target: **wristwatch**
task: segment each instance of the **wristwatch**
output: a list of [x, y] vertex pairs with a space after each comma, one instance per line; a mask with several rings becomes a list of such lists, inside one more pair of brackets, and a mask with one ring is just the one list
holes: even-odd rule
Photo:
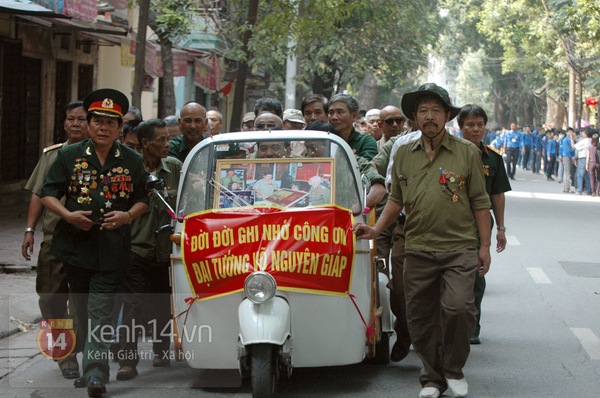
[[34, 232], [35, 234], [35, 229], [30, 227], [26, 227], [28, 228], [25, 228], [25, 233], [29, 233], [29, 232], [33, 234]]
[[506, 227], [504, 226], [498, 226], [497, 229], [499, 231], [506, 231]]

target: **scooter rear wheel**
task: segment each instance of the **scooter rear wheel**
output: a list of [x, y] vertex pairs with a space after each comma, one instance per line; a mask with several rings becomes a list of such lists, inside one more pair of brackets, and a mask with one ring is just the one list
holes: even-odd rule
[[251, 378], [252, 394], [253, 398], [270, 398], [274, 397], [278, 380], [277, 358], [275, 350], [276, 346], [269, 344], [257, 344], [251, 346]]

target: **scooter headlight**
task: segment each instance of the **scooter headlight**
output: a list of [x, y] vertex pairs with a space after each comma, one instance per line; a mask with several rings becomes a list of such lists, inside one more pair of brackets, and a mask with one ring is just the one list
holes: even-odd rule
[[249, 300], [257, 304], [263, 303], [271, 299], [275, 296], [277, 286], [275, 280], [271, 274], [263, 271], [258, 271], [249, 275], [246, 279], [244, 285], [244, 291]]

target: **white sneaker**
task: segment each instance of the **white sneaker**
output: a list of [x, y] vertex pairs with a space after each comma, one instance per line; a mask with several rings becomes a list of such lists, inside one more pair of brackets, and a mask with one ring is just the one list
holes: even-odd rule
[[439, 398], [440, 396], [440, 392], [437, 388], [433, 387], [424, 387], [426, 388], [422, 388], [419, 394], [419, 398]]
[[449, 389], [451, 390], [455, 397], [459, 398], [462, 397], [467, 397], [468, 393], [468, 385], [464, 377], [461, 379], [446, 379]]

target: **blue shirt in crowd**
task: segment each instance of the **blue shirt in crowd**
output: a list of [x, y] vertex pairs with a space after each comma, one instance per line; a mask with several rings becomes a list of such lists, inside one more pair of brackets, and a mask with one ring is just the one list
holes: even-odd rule
[[540, 134], [537, 130], [535, 130], [532, 135], [533, 135], [532, 143], [533, 145], [533, 149], [536, 151], [541, 153], [543, 144], [542, 140], [544, 135]]
[[518, 131], [513, 131], [511, 130], [506, 133], [505, 137], [504, 144], [507, 148], [520, 148], [521, 144], [521, 133]]
[[570, 158], [575, 157], [576, 152], [574, 148], [572, 147], [571, 140], [567, 136], [562, 139], [560, 143], [560, 145], [559, 156], [564, 157]]
[[546, 157], [556, 156], [558, 151], [558, 142], [553, 139], [549, 140], [548, 140], [546, 148]]

